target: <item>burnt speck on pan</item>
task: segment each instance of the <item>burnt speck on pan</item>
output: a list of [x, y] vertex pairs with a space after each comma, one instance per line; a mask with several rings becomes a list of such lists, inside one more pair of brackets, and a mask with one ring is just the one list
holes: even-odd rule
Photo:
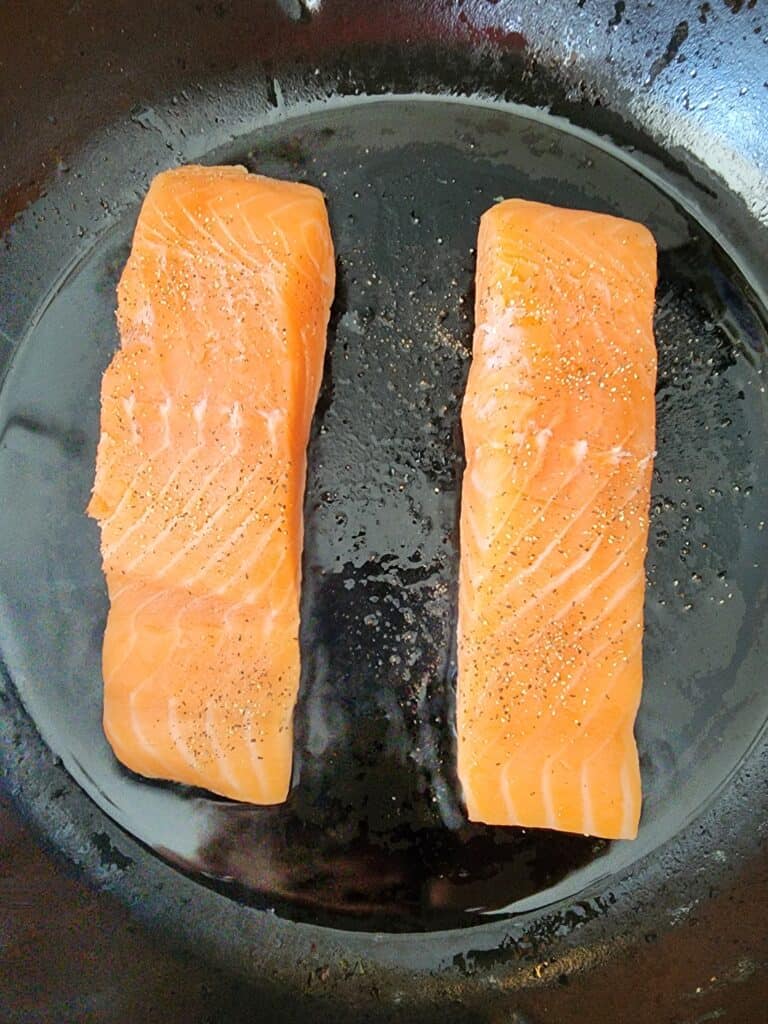
[[688, 21], [680, 21], [675, 28], [663, 54], [653, 62], [644, 85], [646, 89], [650, 88], [658, 77], [677, 56], [683, 43], [687, 40], [689, 32]]

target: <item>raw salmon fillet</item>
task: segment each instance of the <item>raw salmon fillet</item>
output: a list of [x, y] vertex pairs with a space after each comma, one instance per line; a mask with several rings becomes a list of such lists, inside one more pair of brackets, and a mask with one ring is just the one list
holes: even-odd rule
[[470, 819], [492, 824], [543, 827], [612, 838], [636, 837], [641, 805], [640, 775], [633, 728], [641, 694], [644, 574], [655, 428], [656, 355], [652, 327], [656, 273], [656, 246], [647, 228], [624, 219], [510, 199], [484, 213], [479, 231], [474, 352], [462, 414], [467, 463], [463, 482], [458, 643], [458, 770]]
[[118, 322], [122, 344], [103, 377], [101, 427], [90, 515], [98, 519], [110, 606], [103, 647], [104, 729], [118, 760], [142, 775], [197, 785], [234, 799], [267, 804], [286, 799], [292, 763], [292, 716], [299, 680], [299, 604], [306, 446], [323, 367], [327, 323], [334, 287], [334, 256], [323, 196], [313, 187], [251, 175], [242, 167], [187, 167], [160, 174], [153, 182], [141, 210], [130, 256], [118, 287]]

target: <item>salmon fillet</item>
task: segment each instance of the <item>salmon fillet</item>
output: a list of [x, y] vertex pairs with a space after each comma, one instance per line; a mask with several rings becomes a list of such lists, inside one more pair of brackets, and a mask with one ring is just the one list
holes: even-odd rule
[[118, 287], [118, 320], [121, 344], [102, 380], [100, 437], [90, 515], [98, 520], [110, 605], [103, 646], [104, 730], [118, 760], [142, 775], [196, 785], [234, 799], [266, 804], [286, 799], [292, 763], [292, 714], [299, 682], [299, 605], [306, 447], [322, 372], [328, 316], [334, 288], [334, 256], [323, 196], [313, 187], [248, 174], [243, 167], [187, 167], [160, 174], [153, 182], [141, 210], [130, 256]]
[[462, 413], [467, 462], [462, 493], [457, 702], [458, 770], [470, 819], [492, 824], [542, 827], [611, 838], [635, 838], [641, 807], [640, 775], [633, 729], [641, 693], [644, 573], [655, 428], [656, 353], [652, 327], [656, 273], [656, 246], [647, 228], [624, 219], [510, 199], [483, 214], [478, 236], [475, 348]]

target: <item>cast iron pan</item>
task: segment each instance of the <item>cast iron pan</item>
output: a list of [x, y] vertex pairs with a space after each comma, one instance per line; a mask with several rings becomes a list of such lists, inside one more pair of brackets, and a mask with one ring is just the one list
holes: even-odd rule
[[[513, 990], [600, 967], [623, 945], [680, 925], [691, 906], [757, 854], [768, 807], [766, 568], [768, 555], [768, 430], [765, 382], [768, 204], [766, 200], [767, 21], [755, 3], [650, 5], [575, 2], [326, 3], [83, 3], [29, 5], [2, 36], [0, 104], [5, 125], [0, 270], [0, 613], [2, 763], [7, 787], [52, 845], [143, 914], [215, 961], [314, 1012], [334, 1004], [334, 1014], [494, 1019]], [[114, 760], [101, 731], [100, 647], [107, 605], [95, 525], [85, 517], [99, 426], [99, 382], [116, 344], [115, 293], [141, 197], [157, 170], [189, 161], [238, 162], [267, 174], [313, 182], [326, 192], [339, 260], [325, 378], [310, 446], [302, 618], [303, 675], [296, 724], [294, 786], [285, 806], [257, 809], [132, 775]], [[453, 720], [458, 507], [463, 456], [457, 418], [471, 352], [474, 249], [479, 214], [499, 198], [513, 195], [620, 214], [646, 222], [658, 239], [658, 442], [647, 571], [644, 698], [638, 726], [645, 799], [640, 835], [632, 844], [467, 823], [455, 774]]]

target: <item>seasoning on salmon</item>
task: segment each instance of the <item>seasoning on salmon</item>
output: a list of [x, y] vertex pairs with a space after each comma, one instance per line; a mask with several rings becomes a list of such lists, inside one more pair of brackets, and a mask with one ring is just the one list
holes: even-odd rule
[[463, 481], [458, 646], [458, 770], [470, 819], [487, 823], [550, 828], [611, 838], [635, 838], [641, 807], [640, 775], [633, 728], [641, 694], [644, 574], [655, 428], [656, 355], [652, 327], [656, 271], [656, 246], [647, 228], [624, 219], [510, 199], [484, 213], [479, 231], [474, 352], [462, 414], [467, 463]]
[[103, 651], [104, 729], [118, 760], [142, 775], [200, 786], [230, 798], [266, 804], [286, 799], [292, 763], [292, 716], [299, 680], [299, 606], [306, 448], [324, 360], [326, 330], [334, 286], [334, 256], [323, 196], [313, 187], [251, 175], [242, 167], [187, 167], [161, 173], [153, 182], [141, 210], [130, 255], [117, 291], [121, 344], [103, 378], [101, 428], [90, 514], [100, 522], [102, 553], [110, 601]]

